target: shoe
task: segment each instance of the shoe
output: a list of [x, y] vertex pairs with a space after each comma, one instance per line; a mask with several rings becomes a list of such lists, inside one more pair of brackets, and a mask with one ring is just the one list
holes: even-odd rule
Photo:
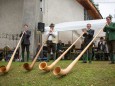
[[83, 63], [87, 63], [85, 60]]

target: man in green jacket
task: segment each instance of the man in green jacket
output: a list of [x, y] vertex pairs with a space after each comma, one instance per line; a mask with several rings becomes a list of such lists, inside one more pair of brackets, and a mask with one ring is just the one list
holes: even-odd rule
[[103, 31], [106, 32], [106, 39], [108, 47], [108, 48], [110, 55], [111, 64], [115, 64], [115, 23], [112, 22], [112, 18], [113, 17], [109, 16], [107, 17], [106, 18], [106, 22], [107, 20], [106, 25], [107, 26], [105, 26]]

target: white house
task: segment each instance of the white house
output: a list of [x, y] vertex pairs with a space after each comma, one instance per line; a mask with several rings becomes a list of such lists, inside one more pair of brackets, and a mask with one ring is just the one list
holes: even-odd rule
[[[32, 33], [30, 40], [31, 40], [31, 55], [34, 55], [35, 53], [37, 43], [41, 41], [41, 37], [40, 34], [37, 34], [37, 29], [38, 31], [37, 25], [38, 27], [38, 22], [44, 22], [47, 27], [50, 23], [55, 23], [55, 24], [64, 22], [77, 21], [91, 19], [101, 19], [102, 17], [101, 15], [94, 5], [90, 0], [0, 0], [0, 43], [1, 47], [0, 48], [4, 48], [7, 45], [12, 48], [16, 46], [19, 39], [19, 35], [22, 30], [23, 32], [23, 28], [22, 27], [25, 23], [29, 25], [29, 27]], [[77, 32], [78, 31], [68, 31], [64, 32], [59, 32], [58, 34], [58, 38], [57, 40], [61, 39], [65, 44], [69, 40], [73, 42], [79, 35]], [[43, 34], [43, 36], [42, 35], [44, 41], [45, 38]], [[81, 42], [77, 43], [80, 44], [80, 43]]]

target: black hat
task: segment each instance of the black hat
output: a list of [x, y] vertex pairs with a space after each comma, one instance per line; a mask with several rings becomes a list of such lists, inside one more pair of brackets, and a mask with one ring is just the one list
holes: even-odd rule
[[102, 37], [100, 37], [100, 39], [105, 39]]
[[52, 22], [49, 27], [54, 27], [55, 26]]

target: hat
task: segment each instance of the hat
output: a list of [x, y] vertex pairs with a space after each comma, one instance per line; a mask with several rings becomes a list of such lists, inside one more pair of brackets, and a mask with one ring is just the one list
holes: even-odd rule
[[102, 37], [100, 37], [100, 39], [105, 39]]
[[55, 26], [52, 22], [49, 27], [54, 27]]

